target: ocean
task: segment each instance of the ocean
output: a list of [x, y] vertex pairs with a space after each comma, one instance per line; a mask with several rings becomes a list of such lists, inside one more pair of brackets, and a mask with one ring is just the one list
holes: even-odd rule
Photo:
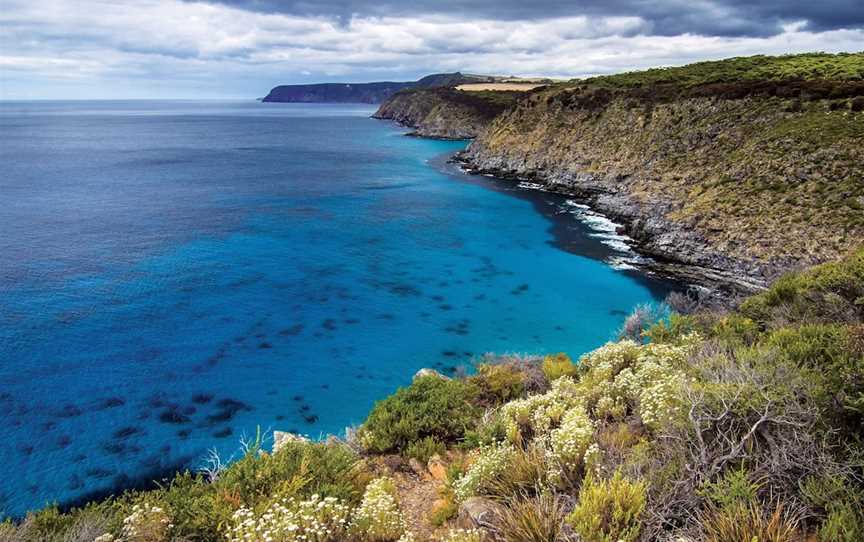
[[608, 222], [564, 197], [522, 189], [487, 178], [466, 176], [445, 159], [467, 143], [406, 138], [402, 128], [369, 118], [375, 108], [363, 105], [313, 105], [202, 101], [87, 101], [83, 102], [0, 102], [0, 453], [0, 513], [16, 516], [51, 502], [67, 505], [200, 464], [210, 449], [237, 458], [241, 440], [276, 429], [321, 437], [360, 423], [375, 401], [393, 392], [423, 366], [451, 374], [488, 352], [540, 354], [563, 351], [575, 357], [610, 340], [634, 305], [659, 300], [671, 285], [641, 275], [625, 263], [634, 257]]

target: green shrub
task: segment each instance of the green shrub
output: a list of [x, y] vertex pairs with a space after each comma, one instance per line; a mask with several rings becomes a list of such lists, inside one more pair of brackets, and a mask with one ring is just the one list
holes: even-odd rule
[[825, 518], [819, 529], [819, 539], [828, 542], [848, 542], [864, 540], [864, 488], [857, 487], [841, 476], [811, 476], [805, 480], [801, 487], [801, 492], [809, 505], [819, 510], [825, 514]]
[[443, 443], [454, 442], [464, 437], [466, 430], [470, 428], [479, 414], [479, 408], [472, 403], [476, 396], [475, 388], [462, 380], [448, 380], [433, 375], [416, 379], [410, 386], [401, 388], [394, 394], [376, 403], [372, 411], [358, 433], [361, 442], [367, 450], [380, 453], [405, 451], [411, 443], [427, 437], [433, 437]]
[[512, 365], [504, 364], [482, 364], [477, 367], [477, 374], [468, 381], [477, 388], [478, 398], [485, 404], [495, 405], [515, 399], [523, 395], [525, 389], [523, 373]]
[[787, 274], [775, 281], [766, 292], [749, 298], [740, 307], [741, 313], [767, 327], [779, 319], [780, 324], [826, 322], [862, 318], [864, 308], [856, 304], [856, 300], [864, 295], [864, 250], [860, 250], [841, 260], [817, 266], [803, 272]]
[[358, 477], [358, 456], [345, 446], [302, 442], [288, 442], [276, 454], [259, 454], [258, 447], [253, 446], [245, 456], [226, 469], [214, 484], [214, 489], [236, 496], [241, 504], [252, 507], [278, 493], [284, 496], [306, 497], [316, 494], [335, 497], [350, 502], [356, 502], [360, 492]]
[[571, 359], [567, 354], [562, 352], [557, 354], [544, 356], [542, 368], [547, 380], [552, 381], [563, 376], [575, 376], [577, 372], [577, 368]]
[[643, 481], [631, 482], [617, 472], [610, 480], [598, 480], [593, 477], [586, 478], [580, 490], [578, 503], [567, 520], [585, 542], [633, 542], [638, 539], [642, 528], [641, 517], [646, 505], [646, 486]]
[[710, 500], [713, 505], [721, 509], [726, 509], [738, 506], [747, 506], [756, 499], [762, 484], [750, 480], [748, 472], [743, 467], [728, 470], [721, 479], [705, 484], [700, 493], [705, 497]]

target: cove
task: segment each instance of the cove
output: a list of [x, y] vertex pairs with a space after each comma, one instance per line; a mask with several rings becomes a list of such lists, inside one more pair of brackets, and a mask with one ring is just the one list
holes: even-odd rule
[[0, 104], [0, 155], [5, 171], [0, 180], [0, 423], [0, 459], [14, 475], [0, 479], [0, 512], [15, 516], [50, 502], [70, 503], [181, 468], [198, 466], [209, 448], [230, 458], [242, 436], [277, 428], [318, 437], [361, 422], [374, 402], [403, 385], [423, 366], [450, 373], [486, 352], [569, 353], [575, 357], [610, 340], [632, 306], [661, 297], [670, 285], [607, 264], [615, 246], [569, 214], [567, 201], [552, 195], [513, 192], [489, 180], [469, 178], [442, 166], [443, 159], [466, 144], [410, 138], [394, 125], [368, 118], [374, 110], [369, 106], [269, 104], [238, 102], [7, 102]]

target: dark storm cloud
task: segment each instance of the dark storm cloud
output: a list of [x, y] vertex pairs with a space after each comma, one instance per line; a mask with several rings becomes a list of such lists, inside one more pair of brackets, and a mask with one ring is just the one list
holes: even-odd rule
[[864, 3], [860, 0], [673, 0], [661, 1], [639, 0], [591, 0], [583, 1], [549, 0], [528, 1], [524, 0], [322, 0], [318, 1], [298, 0], [222, 0], [218, 3], [255, 11], [302, 15], [325, 16], [346, 20], [353, 15], [366, 16], [393, 16], [436, 15], [460, 18], [480, 18], [496, 20], [531, 20], [583, 15], [596, 17], [609, 16], [637, 16], [646, 21], [645, 33], [656, 35], [671, 36], [687, 33], [714, 36], [767, 36], [781, 33], [783, 24], [806, 20], [807, 30], [820, 31], [864, 27]]

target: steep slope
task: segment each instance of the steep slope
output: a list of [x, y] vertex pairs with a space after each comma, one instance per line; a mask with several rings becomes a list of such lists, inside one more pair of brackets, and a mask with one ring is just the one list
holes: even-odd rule
[[[574, 195], [625, 224], [627, 233], [639, 242], [642, 250], [661, 260], [687, 264], [674, 270], [695, 280], [724, 283], [744, 290], [759, 289], [783, 270], [836, 258], [864, 238], [864, 53], [852, 55], [802, 55], [795, 57], [757, 57], [599, 78], [537, 89], [494, 120], [461, 157], [475, 171], [513, 179], [530, 179], [547, 189]], [[815, 76], [833, 79], [802, 79]]]
[[492, 120], [514, 103], [520, 93], [512, 92], [465, 92], [447, 88], [405, 89], [395, 94], [382, 104], [372, 118], [392, 120], [409, 127], [415, 128], [413, 135], [428, 137], [450, 139], [466, 139], [475, 137], [490, 124]]

